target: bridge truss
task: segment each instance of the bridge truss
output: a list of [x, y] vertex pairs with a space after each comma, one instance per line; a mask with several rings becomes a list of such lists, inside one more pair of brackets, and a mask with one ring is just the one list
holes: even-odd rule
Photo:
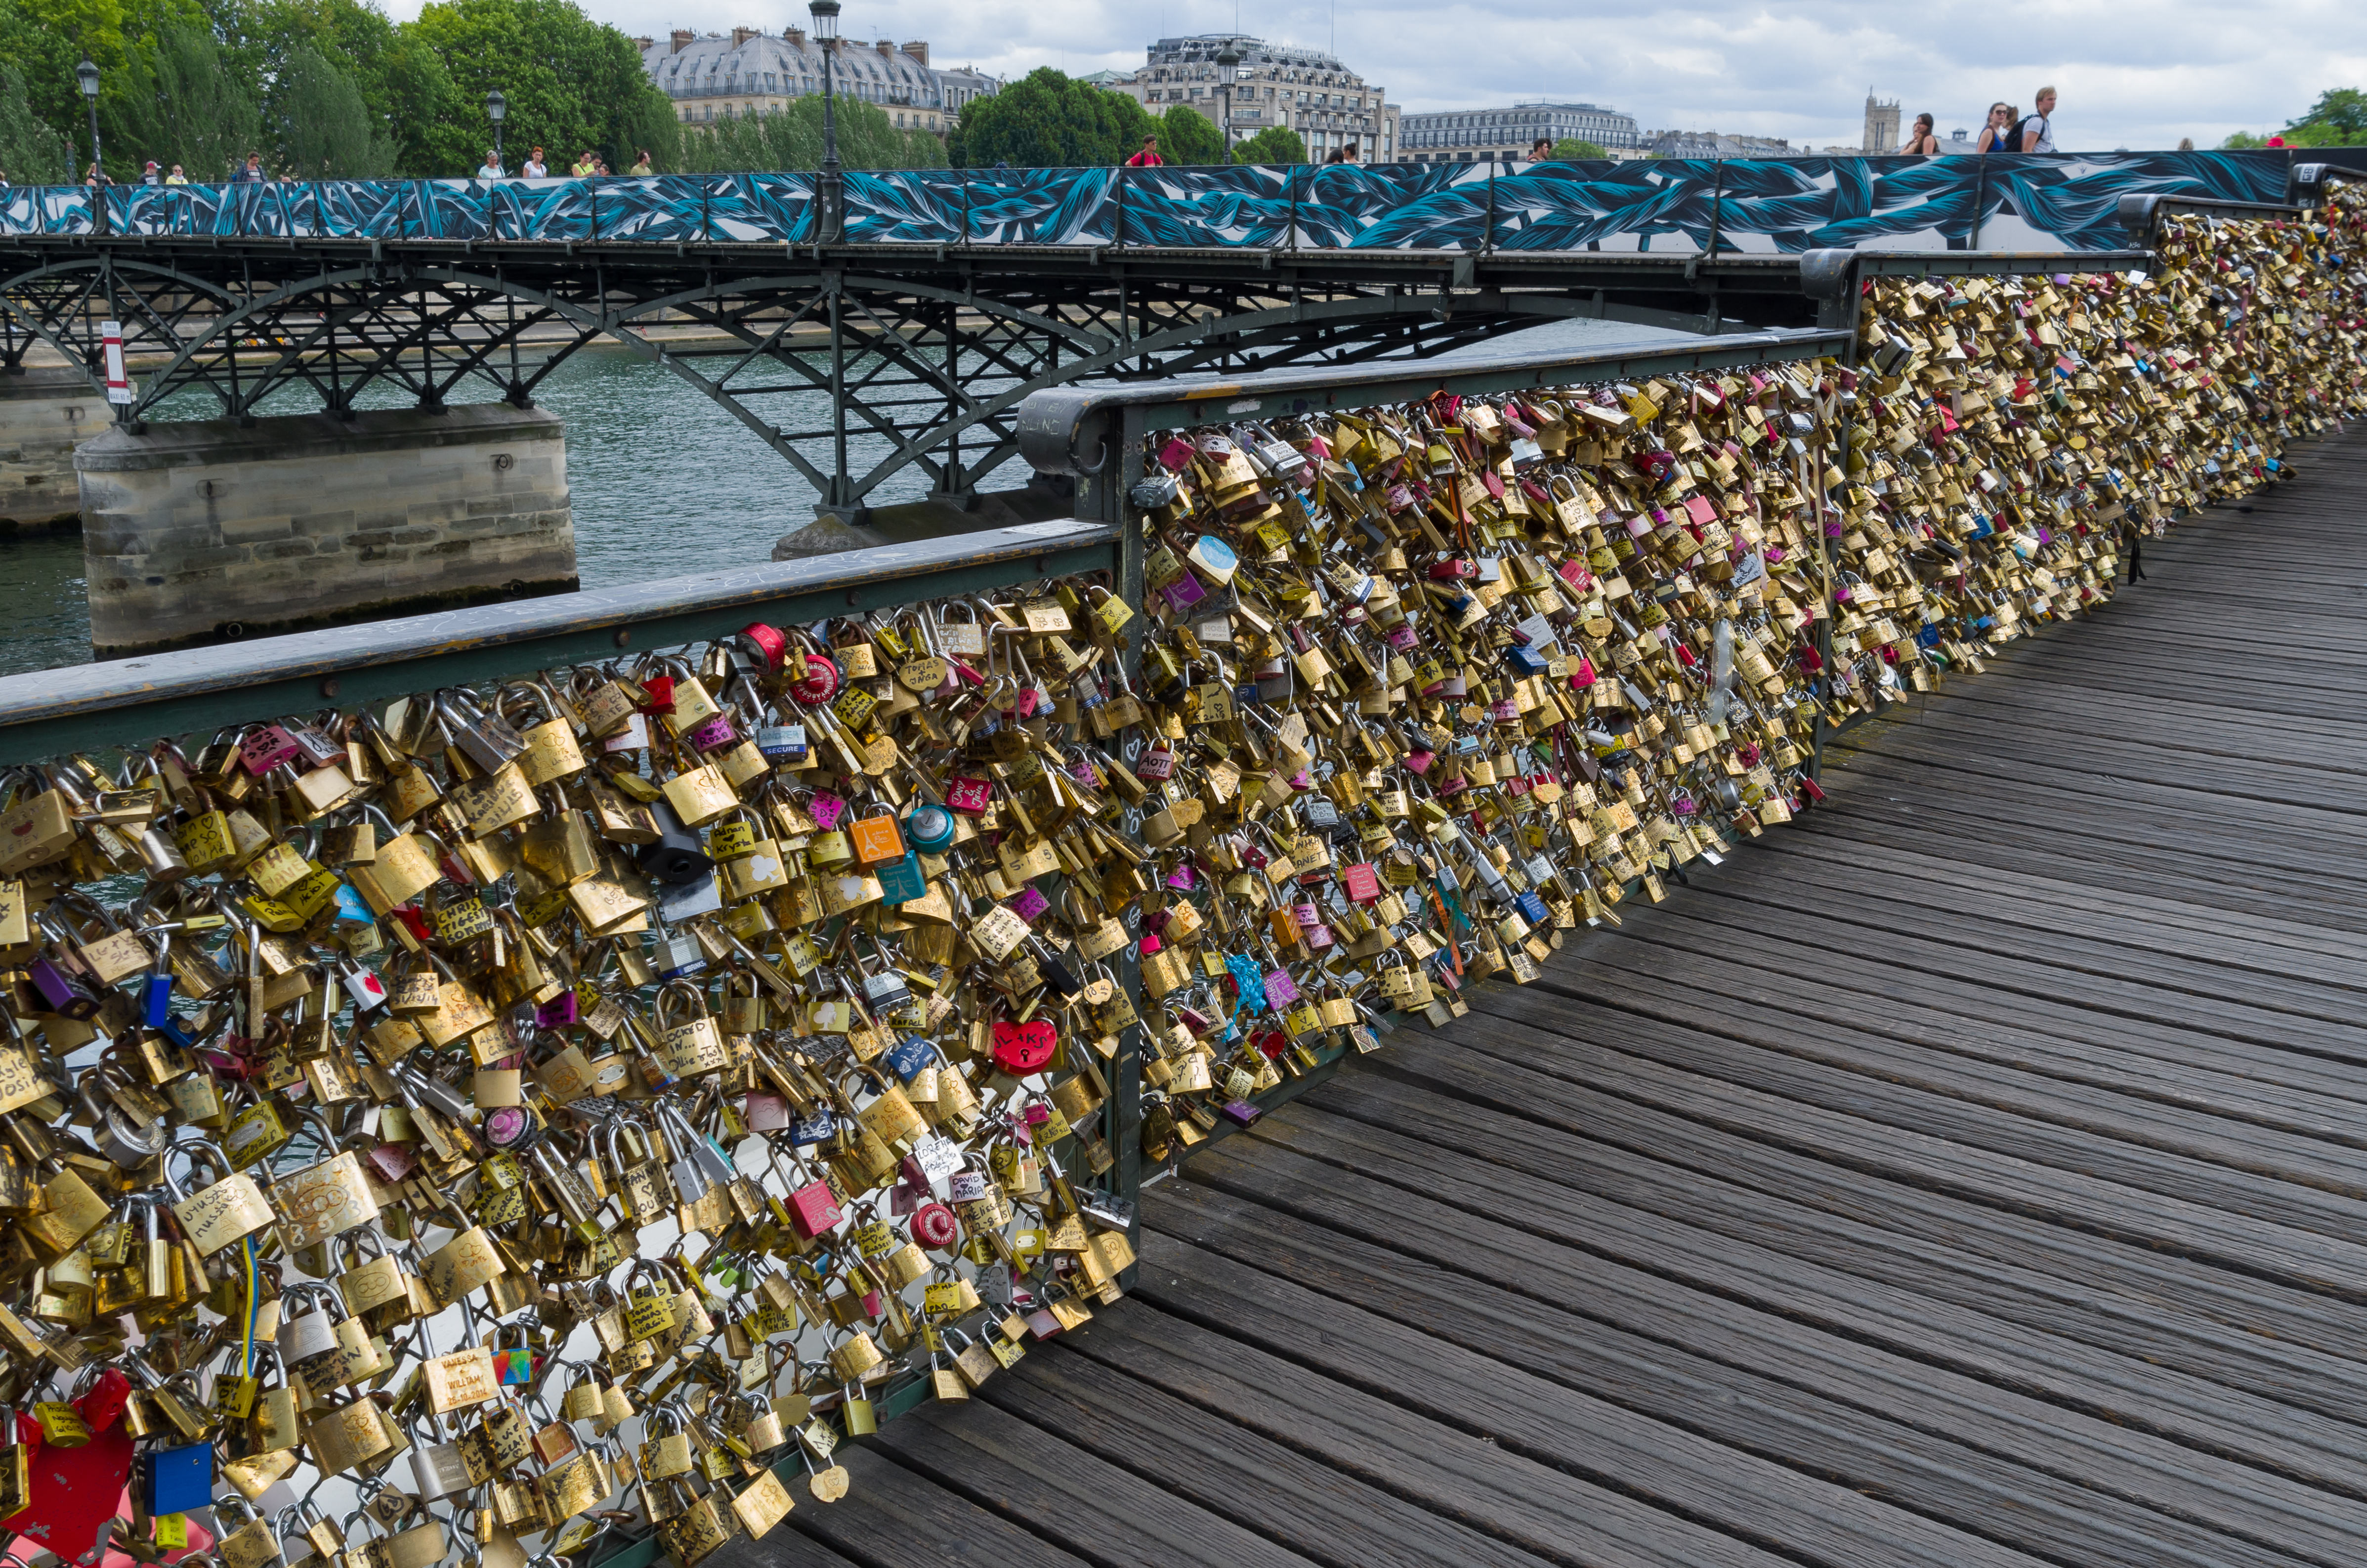
[[[1632, 253], [1267, 252], [945, 246], [652, 245], [82, 236], [0, 240], [0, 369], [17, 370], [38, 342], [99, 376], [103, 322], [119, 323], [126, 354], [142, 366], [125, 419], [137, 423], [180, 393], [209, 393], [223, 416], [250, 420], [293, 391], [328, 414], [350, 417], [364, 389], [392, 387], [424, 409], [493, 393], [522, 406], [574, 350], [606, 338], [662, 365], [733, 415], [813, 485], [821, 510], [853, 515], [889, 477], [917, 466], [934, 495], [962, 500], [1016, 450], [1015, 406], [1030, 392], [1082, 380], [1236, 374], [1290, 366], [1421, 358], [1552, 319], [1591, 318], [1695, 332], [1820, 324], [1842, 307], [1810, 297], [1819, 281], [1812, 256], [1659, 256]], [[851, 444], [885, 442], [886, 452], [855, 472]], [[828, 420], [797, 417], [824, 396]]]

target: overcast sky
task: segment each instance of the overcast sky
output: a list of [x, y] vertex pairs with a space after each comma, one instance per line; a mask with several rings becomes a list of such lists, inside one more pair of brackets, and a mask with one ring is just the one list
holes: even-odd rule
[[[1590, 100], [1632, 113], [1643, 126], [1787, 137], [1796, 144], [1857, 143], [1866, 90], [1901, 101], [1906, 123], [1928, 109], [1943, 137], [1957, 127], [1976, 131], [1990, 101], [2003, 99], [2027, 109], [2039, 84], [2059, 86], [2056, 142], [2067, 151], [2171, 148], [2185, 135], [2207, 149], [2235, 130], [2275, 131], [2330, 86], [2367, 86], [2367, 6], [2305, 0], [2229, 6], [2186, 0], [2133, 4], [1839, 0], [1775, 8], [1750, 0], [1617, 0], [1582, 12], [1554, 0], [1507, 0], [1483, 6], [1386, 0], [1356, 6], [1220, 0], [1148, 0], [1126, 6], [1084, 0], [844, 0], [844, 35], [928, 40], [934, 64], [971, 63], [1005, 76], [1049, 64], [1074, 74], [1138, 67], [1153, 36], [1231, 31], [1330, 50], [1408, 110], [1477, 108], [1542, 97]], [[804, 5], [714, 0], [579, 0], [592, 16], [638, 36], [803, 22]], [[421, 0], [387, 0], [398, 19], [416, 15]]]

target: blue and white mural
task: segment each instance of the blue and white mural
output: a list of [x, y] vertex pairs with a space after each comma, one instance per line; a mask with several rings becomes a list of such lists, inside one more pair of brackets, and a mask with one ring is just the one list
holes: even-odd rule
[[[2150, 192], [2259, 203], [2285, 199], [2287, 154], [2261, 152], [1574, 163], [858, 172], [844, 176], [847, 241], [902, 244], [1343, 249], [1649, 251], [1656, 254], [1787, 253], [1827, 247], [2043, 249], [2111, 249], [2127, 243], [2114, 213], [2121, 195]], [[109, 188], [100, 195], [82, 187], [17, 187], [0, 192], [0, 234], [127, 234], [533, 241], [808, 243], [812, 239], [814, 173], [519, 181], [392, 180]]]

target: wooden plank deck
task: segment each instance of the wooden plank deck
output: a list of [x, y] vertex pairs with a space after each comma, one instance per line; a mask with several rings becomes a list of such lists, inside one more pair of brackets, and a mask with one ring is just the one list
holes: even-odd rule
[[2321, 446], [2294, 483], [2146, 547], [2147, 579], [2095, 619], [2013, 648], [1984, 676], [1843, 737], [1828, 759], [1830, 802], [1624, 924], [1572, 941], [1534, 986], [1485, 988], [1469, 1017], [1434, 1034], [1417, 1028], [1150, 1190], [1138, 1291], [958, 1405], [930, 1407], [865, 1445], [847, 1503], [802, 1508], [748, 1557], [801, 1564], [1834, 1565], [2354, 1565], [2367, 1561], [2367, 717], [2356, 700], [2367, 655], [2367, 438]]

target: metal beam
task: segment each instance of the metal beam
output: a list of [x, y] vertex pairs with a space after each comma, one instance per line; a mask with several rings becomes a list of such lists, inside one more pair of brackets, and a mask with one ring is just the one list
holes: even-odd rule
[[1085, 513], [1090, 481], [1104, 473], [1119, 435], [1118, 421], [1145, 431], [1194, 424], [1284, 417], [1317, 410], [1421, 401], [1441, 391], [1460, 395], [1485, 395], [1591, 381], [1641, 380], [1663, 373], [1694, 373], [1734, 366], [1845, 353], [1852, 335], [1840, 330], [1731, 335], [1657, 348], [1609, 348], [1515, 356], [1453, 366], [1392, 365], [1285, 369], [1230, 379], [1195, 378], [1150, 383], [1066, 387], [1038, 392], [1020, 405], [1019, 436], [1022, 455], [1037, 472], [1077, 476], [1081, 514]]
[[917, 599], [969, 593], [1043, 576], [1119, 569], [1114, 530], [1074, 521], [1033, 524], [817, 558], [289, 634], [278, 637], [0, 677], [0, 766], [180, 734], [338, 703], [346, 706], [640, 651], [685, 645], [729, 636], [754, 619], [795, 625]]

